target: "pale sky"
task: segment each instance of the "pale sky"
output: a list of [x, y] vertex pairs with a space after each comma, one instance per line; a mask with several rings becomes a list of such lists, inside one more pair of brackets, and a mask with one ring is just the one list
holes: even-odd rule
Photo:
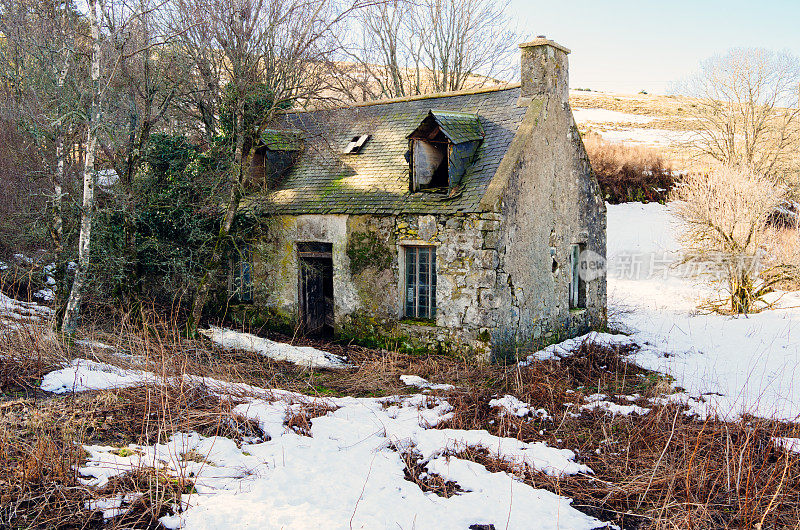
[[653, 93], [666, 93], [671, 83], [695, 72], [702, 60], [732, 47], [753, 46], [788, 51], [800, 57], [800, 0], [638, 0], [511, 0], [514, 14], [520, 20], [520, 29], [534, 37], [543, 34], [570, 49], [570, 86], [576, 88], [633, 93], [643, 90]]

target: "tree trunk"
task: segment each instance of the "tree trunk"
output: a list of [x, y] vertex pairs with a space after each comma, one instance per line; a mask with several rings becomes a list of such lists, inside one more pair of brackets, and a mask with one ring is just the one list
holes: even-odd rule
[[57, 318], [62, 314], [62, 305], [66, 292], [66, 259], [64, 249], [63, 224], [63, 187], [65, 180], [65, 160], [66, 156], [64, 144], [65, 130], [63, 119], [63, 112], [62, 104], [64, 93], [64, 86], [69, 68], [70, 58], [69, 52], [65, 52], [63, 67], [57, 79], [58, 116], [56, 124], [55, 137], [55, 149], [56, 169], [52, 176], [53, 198], [51, 213], [51, 227], [50, 232], [53, 245], [55, 268], [53, 272], [55, 282], [53, 286], [54, 296], [54, 302]]
[[198, 286], [193, 305], [192, 312], [187, 327], [187, 331], [190, 336], [195, 335], [212, 286], [215, 282], [222, 262], [224, 245], [230, 234], [241, 200], [241, 192], [249, 163], [251, 148], [245, 154], [244, 129], [244, 98], [240, 96], [237, 102], [237, 111], [235, 132], [236, 138], [235, 154], [234, 155], [235, 165], [231, 173], [231, 188], [227, 208], [215, 242], [211, 258], [206, 266], [206, 270]]
[[54, 277], [57, 283], [53, 286], [54, 294], [54, 304], [58, 309], [64, 296], [65, 290], [64, 282], [65, 274], [65, 263], [63, 235], [63, 190], [65, 159], [64, 148], [64, 136], [63, 129], [59, 124], [56, 135], [55, 155], [56, 159], [56, 169], [52, 176], [53, 196], [51, 208], [51, 222], [50, 233], [53, 247], [55, 266]]
[[78, 262], [62, 325], [62, 331], [69, 333], [73, 333], [77, 326], [84, 289], [87, 280], [90, 261], [90, 249], [94, 202], [94, 188], [96, 179], [95, 160], [95, 153], [100, 115], [99, 99], [100, 95], [100, 45], [99, 22], [97, 14], [97, 0], [89, 0], [89, 18], [92, 42], [91, 67], [92, 98], [87, 130], [86, 152], [84, 164], [83, 179], [83, 202], [82, 206], [78, 253]]
[[125, 302], [131, 302], [139, 291], [139, 275], [136, 220], [134, 216], [136, 207], [133, 192], [133, 178], [138, 169], [141, 162], [142, 153], [150, 133], [151, 125], [150, 115], [146, 104], [144, 118], [140, 121], [134, 110], [130, 118], [128, 151], [124, 159], [124, 166], [120, 175], [120, 182], [123, 188], [123, 241], [124, 239], [122, 282], [120, 286], [122, 297]]

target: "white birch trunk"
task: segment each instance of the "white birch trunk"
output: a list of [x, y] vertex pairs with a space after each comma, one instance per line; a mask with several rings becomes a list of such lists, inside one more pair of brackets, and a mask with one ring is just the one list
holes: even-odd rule
[[65, 80], [69, 69], [70, 55], [69, 50], [65, 48], [63, 67], [57, 79], [57, 92], [59, 104], [58, 109], [58, 115], [55, 134], [55, 148], [56, 170], [52, 178], [53, 195], [51, 227], [51, 238], [53, 242], [53, 248], [55, 255], [56, 269], [54, 275], [57, 281], [53, 288], [56, 298], [56, 307], [60, 304], [64, 296], [65, 289], [63, 285], [64, 276], [63, 271], [64, 252], [63, 231], [63, 186], [65, 175], [65, 160], [66, 156], [64, 143], [65, 131], [62, 103]]
[[90, 251], [91, 235], [94, 201], [94, 189], [96, 178], [95, 163], [95, 153], [97, 141], [97, 134], [100, 111], [99, 99], [100, 95], [100, 45], [99, 22], [97, 11], [97, 0], [89, 0], [89, 17], [92, 41], [91, 70], [92, 96], [91, 107], [87, 130], [86, 152], [84, 164], [83, 179], [83, 199], [78, 250], [78, 262], [72, 287], [67, 304], [62, 327], [63, 332], [72, 333], [77, 326], [84, 289], [87, 280], [90, 261]]

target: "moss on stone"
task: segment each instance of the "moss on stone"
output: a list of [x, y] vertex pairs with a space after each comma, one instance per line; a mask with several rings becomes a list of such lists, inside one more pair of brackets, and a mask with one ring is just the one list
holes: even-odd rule
[[242, 305], [231, 306], [228, 314], [229, 319], [245, 329], [260, 330], [269, 330], [288, 335], [293, 335], [297, 324], [293, 316], [281, 310], [270, 308], [265, 308], [253, 305], [240, 304]]
[[392, 250], [389, 247], [380, 237], [376, 232], [354, 232], [350, 234], [347, 243], [346, 252], [350, 262], [350, 267], [351, 273], [355, 276], [368, 268], [372, 268], [378, 271], [387, 269], [391, 267], [393, 256]]

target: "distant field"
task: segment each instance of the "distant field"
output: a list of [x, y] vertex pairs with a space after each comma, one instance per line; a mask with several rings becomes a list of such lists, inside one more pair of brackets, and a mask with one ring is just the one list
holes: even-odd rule
[[683, 97], [641, 94], [630, 95], [572, 90], [570, 94], [570, 102], [581, 133], [597, 132], [605, 141], [618, 142], [627, 145], [649, 147], [658, 151], [678, 169], [689, 169], [694, 165], [684, 145], [692, 138], [693, 121], [690, 110], [693, 104], [691, 100]]

